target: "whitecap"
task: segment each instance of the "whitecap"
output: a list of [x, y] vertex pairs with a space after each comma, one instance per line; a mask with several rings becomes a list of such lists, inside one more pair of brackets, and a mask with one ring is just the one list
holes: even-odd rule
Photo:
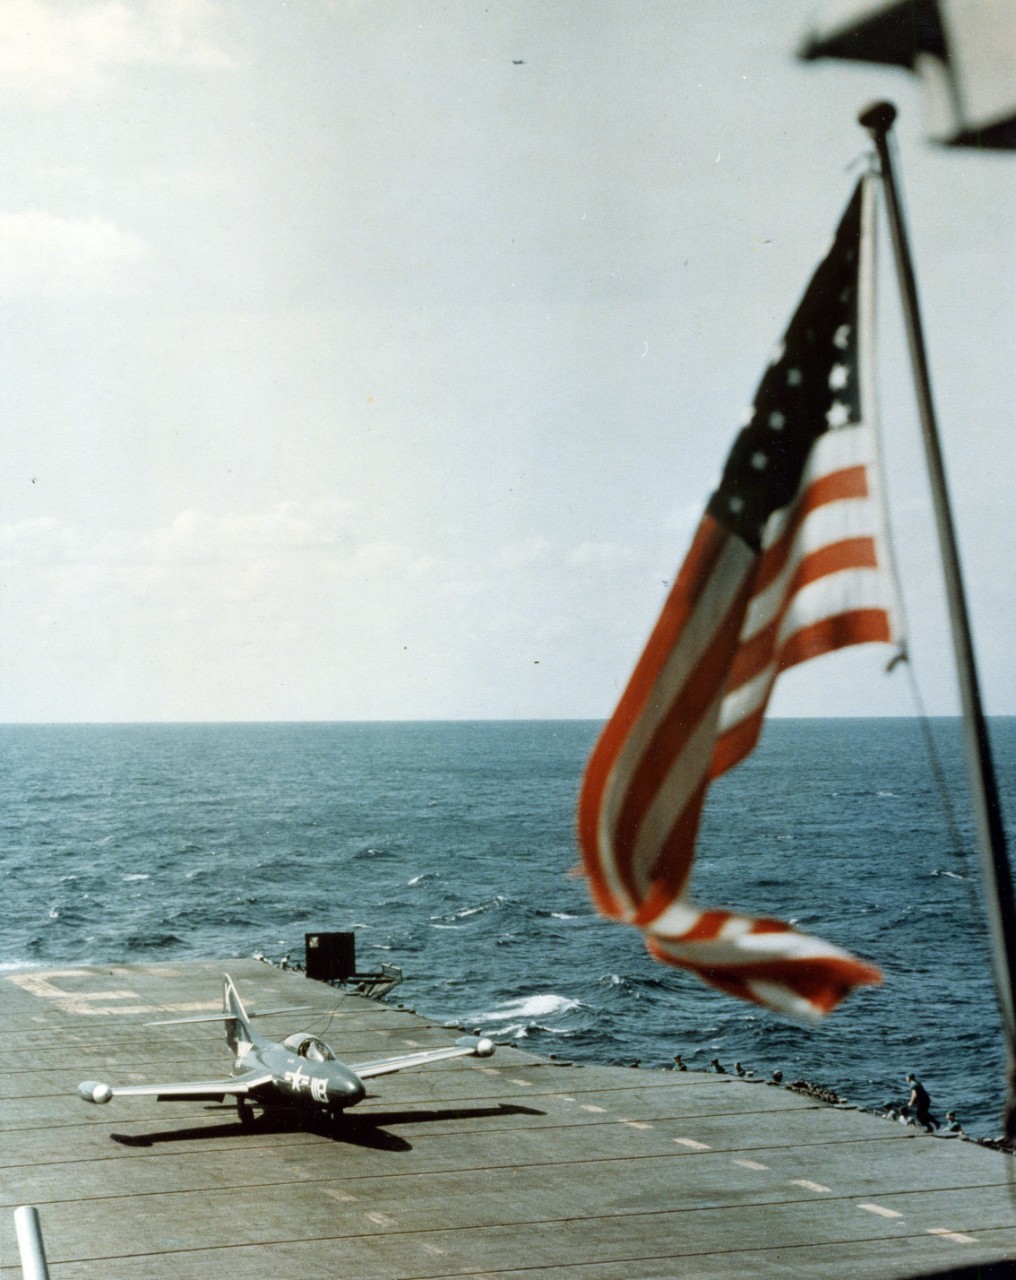
[[580, 1001], [551, 993], [546, 993], [517, 998], [508, 1002], [502, 1007], [475, 1017], [470, 1020], [480, 1023], [489, 1022], [508, 1022], [516, 1020], [528, 1020], [568, 1012], [580, 1007]]
[[144, 881], [150, 879], [150, 875], [145, 873], [132, 873], [124, 875], [122, 878], [126, 882]]
[[521, 1023], [517, 1024], [508, 1023], [498, 1028], [498, 1034], [505, 1039], [514, 1040], [520, 1040], [526, 1038], [529, 1032], [527, 1026]]

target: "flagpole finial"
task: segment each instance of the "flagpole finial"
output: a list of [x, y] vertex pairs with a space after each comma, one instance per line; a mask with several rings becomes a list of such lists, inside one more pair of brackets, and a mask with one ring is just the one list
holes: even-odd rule
[[884, 101], [877, 101], [862, 110], [858, 116], [858, 122], [871, 133], [872, 137], [877, 139], [885, 136], [891, 128], [897, 116], [897, 110], [892, 102]]

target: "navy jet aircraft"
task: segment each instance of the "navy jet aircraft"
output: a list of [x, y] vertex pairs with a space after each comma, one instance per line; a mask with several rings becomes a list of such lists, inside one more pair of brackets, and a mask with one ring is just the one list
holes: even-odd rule
[[364, 1080], [437, 1061], [466, 1056], [489, 1057], [494, 1051], [494, 1043], [486, 1037], [461, 1037], [453, 1045], [351, 1065], [343, 1064], [325, 1042], [312, 1034], [298, 1032], [277, 1043], [261, 1035], [250, 1025], [253, 1017], [292, 1011], [284, 1009], [247, 1013], [229, 975], [224, 976], [223, 1013], [162, 1021], [148, 1026], [223, 1020], [225, 1024], [226, 1039], [235, 1059], [230, 1078], [170, 1084], [112, 1085], [91, 1080], [78, 1085], [78, 1095], [87, 1102], [103, 1104], [118, 1096], [152, 1096], [163, 1100], [222, 1101], [227, 1095], [235, 1098], [240, 1122], [245, 1128], [253, 1125], [255, 1105], [263, 1110], [281, 1106], [314, 1107], [331, 1116], [357, 1104], [367, 1095]]

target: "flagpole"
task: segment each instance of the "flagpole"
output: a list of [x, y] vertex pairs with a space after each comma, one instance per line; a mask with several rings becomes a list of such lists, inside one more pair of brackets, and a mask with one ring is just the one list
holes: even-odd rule
[[964, 588], [933, 401], [915, 277], [891, 159], [888, 137], [897, 113], [891, 102], [875, 102], [860, 113], [859, 122], [872, 136], [878, 155], [908, 340], [943, 567], [964, 720], [968, 774], [977, 829], [994, 964], [994, 974], [1008, 1050], [1008, 1096], [1005, 1118], [1006, 1135], [1016, 1137], [1016, 907], [997, 782], [980, 692]]

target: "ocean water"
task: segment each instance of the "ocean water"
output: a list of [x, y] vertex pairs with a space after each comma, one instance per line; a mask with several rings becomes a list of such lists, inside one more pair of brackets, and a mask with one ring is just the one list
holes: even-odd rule
[[[856, 992], [822, 1025], [802, 1025], [723, 995], [647, 957], [636, 931], [597, 917], [580, 876], [573, 824], [580, 776], [599, 727], [589, 721], [0, 727], [0, 856], [4, 901], [0, 969], [287, 954], [302, 960], [305, 931], [355, 929], [360, 970], [397, 963], [406, 977], [392, 998], [437, 1019], [465, 1023], [539, 1051], [579, 1060], [665, 1066], [680, 1052], [690, 1067], [705, 1069], [713, 1056], [768, 1077], [773, 1068], [835, 1089], [850, 1101], [872, 1109], [903, 1100], [907, 1070], [922, 1076], [939, 1114], [954, 1108], [969, 1132], [986, 1137], [1000, 1132], [1004, 1063], [965, 788], [959, 724], [945, 719], [932, 723], [957, 813], [959, 841], [953, 839], [917, 722], [906, 720], [770, 721], [757, 752], [711, 790], [692, 881], [699, 902], [780, 915], [881, 965], [885, 985]], [[1016, 718], [993, 720], [992, 737], [1011, 831], [1016, 790]]]

